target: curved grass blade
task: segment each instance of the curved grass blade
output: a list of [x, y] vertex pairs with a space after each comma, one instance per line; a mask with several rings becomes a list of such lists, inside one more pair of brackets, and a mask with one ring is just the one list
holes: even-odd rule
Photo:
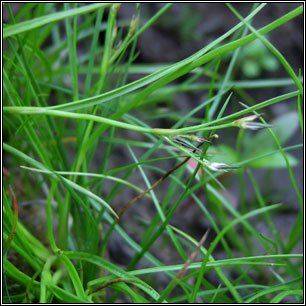
[[95, 10], [99, 8], [111, 6], [113, 3], [98, 3], [96, 4], [86, 5], [82, 7], [61, 12], [54, 13], [49, 15], [45, 16], [38, 17], [34, 19], [25, 21], [17, 24], [13, 25], [6, 26], [3, 30], [3, 37], [4, 39], [14, 35], [23, 33], [37, 28], [50, 23], [74, 16], [84, 14]]

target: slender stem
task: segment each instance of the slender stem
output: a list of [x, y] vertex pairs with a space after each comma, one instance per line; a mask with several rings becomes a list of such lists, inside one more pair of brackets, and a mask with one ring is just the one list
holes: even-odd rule
[[8, 112], [17, 114], [40, 115], [49, 115], [61, 117], [79, 119], [96, 121], [111, 126], [115, 126], [121, 128], [132, 130], [145, 133], [156, 134], [166, 136], [209, 130], [225, 128], [231, 127], [232, 123], [222, 125], [214, 126], [213, 125], [241, 116], [248, 113], [288, 99], [297, 96], [299, 93], [299, 91], [296, 91], [276, 97], [257, 104], [248, 108], [248, 109], [239, 111], [239, 112], [202, 124], [194, 126], [178, 129], [162, 129], [154, 128], [156, 129], [142, 127], [134, 125], [99, 116], [96, 116], [88, 114], [75, 113], [64, 111], [54, 110], [49, 108], [41, 107], [3, 107], [3, 112]]
[[[190, 128], [174, 129], [148, 128], [130, 124], [103, 117], [88, 114], [84, 114], [68, 112], [55, 110], [51, 110], [46, 108], [38, 107], [3, 107], [4, 111], [12, 113], [34, 115], [50, 115], [52, 116], [69, 118], [87, 120], [103, 123], [107, 125], [113, 126], [125, 129], [137, 131], [138, 132], [154, 134], [165, 136], [177, 135], [183, 132], [188, 132]], [[193, 132], [200, 131], [225, 128], [232, 127], [232, 123], [228, 123], [222, 125], [209, 127], [205, 127], [202, 125], [191, 127]]]

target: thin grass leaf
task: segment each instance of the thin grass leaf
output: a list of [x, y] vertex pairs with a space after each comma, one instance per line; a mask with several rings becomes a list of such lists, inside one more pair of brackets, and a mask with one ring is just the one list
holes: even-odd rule
[[87, 299], [83, 286], [75, 267], [68, 257], [60, 251], [58, 255], [60, 260], [67, 270], [67, 271], [72, 282], [76, 293], [79, 298], [83, 299]]
[[264, 44], [277, 58], [287, 71], [288, 73], [295, 82], [296, 85], [299, 90], [300, 93], [303, 97], [303, 87], [299, 79], [294, 72], [290, 65], [280, 52], [263, 36], [253, 27], [247, 22], [244, 19], [233, 7], [231, 4], [227, 4], [227, 5], [234, 14], [261, 40]]
[[[110, 211], [114, 216], [118, 217], [115, 211], [110, 207], [108, 203], [107, 203], [102, 199], [83, 187], [67, 179], [62, 177], [61, 179], [74, 189], [91, 198], [99, 203]], [[3, 144], [4, 149], [15, 155], [23, 160], [40, 169], [47, 172], [52, 172], [49, 170], [44, 166], [40, 163], [31, 158], [18, 150], [6, 144]], [[58, 175], [55, 175], [55, 178], [58, 179]]]
[[[263, 208], [257, 209], [237, 218], [225, 226], [217, 236], [212, 243], [208, 250], [202, 263], [201, 269], [199, 274], [193, 291], [192, 298], [193, 302], [196, 297], [205, 269], [206, 264], [209, 257], [215, 248], [219, 241], [222, 236], [231, 228], [238, 223], [242, 222], [246, 219], [257, 215], [269, 210], [278, 208], [281, 204], [274, 204]], [[234, 293], [234, 297], [237, 301], [238, 302], [242, 302], [242, 299], [240, 295], [235, 292]]]
[[[128, 272], [126, 272], [115, 265], [98, 256], [91, 254], [83, 252], [76, 252], [66, 251], [62, 253], [71, 259], [75, 259], [82, 260], [90, 262], [107, 270], [118, 277], [122, 278], [133, 279], [133, 276]], [[146, 293], [155, 300], [159, 299], [159, 294], [151, 287], [140, 279], [134, 277], [135, 280], [134, 285], [145, 292]]]
[[14, 35], [23, 33], [42, 26], [50, 23], [54, 22], [70, 17], [87, 13], [95, 10], [99, 8], [107, 7], [112, 5], [112, 3], [100, 3], [96, 4], [86, 5], [82, 7], [73, 9], [67, 11], [59, 12], [44, 16], [38, 17], [34, 19], [26, 21], [13, 25], [6, 26], [3, 31], [3, 37], [4, 39]]

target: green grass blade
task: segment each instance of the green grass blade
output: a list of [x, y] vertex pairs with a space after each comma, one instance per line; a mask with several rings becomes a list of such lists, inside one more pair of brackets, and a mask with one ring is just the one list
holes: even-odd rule
[[275, 56], [284, 67], [287, 71], [288, 73], [295, 82], [296, 85], [301, 95], [303, 96], [303, 87], [299, 79], [293, 70], [290, 65], [281, 53], [264, 37], [253, 27], [247, 22], [244, 19], [230, 4], [226, 4], [234, 14], [257, 36], [264, 44]]
[[68, 11], [59, 12], [44, 16], [38, 17], [32, 20], [25, 21], [15, 25], [10, 25], [5, 27], [3, 31], [3, 37], [4, 39], [14, 35], [23, 33], [42, 26], [57, 21], [74, 16], [84, 14], [95, 10], [101, 8], [107, 7], [112, 5], [112, 3], [100, 3], [96, 4], [86, 5], [79, 8], [72, 9]]

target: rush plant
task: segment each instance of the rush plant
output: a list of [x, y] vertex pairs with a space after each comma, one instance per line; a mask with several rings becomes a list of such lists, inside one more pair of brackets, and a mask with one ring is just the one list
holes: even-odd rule
[[[5, 303], [145, 303], [149, 302], [256, 303], [303, 302], [302, 255], [298, 249], [302, 241], [303, 203], [297, 168], [302, 147], [303, 123], [302, 107], [303, 95], [302, 77], [265, 35], [281, 29], [303, 14], [303, 6], [296, 4], [293, 9], [257, 29], [253, 24], [259, 14], [272, 4], [253, 4], [244, 18], [233, 6], [224, 4], [224, 8], [237, 19], [236, 25], [209, 43], [204, 38], [202, 48], [177, 62], [136, 64], [139, 58], [138, 39], [162, 18], [170, 20], [172, 6], [181, 4], [161, 4], [160, 9], [146, 20], [142, 8], [147, 4], [107, 3], [84, 4], [78, 3], [20, 3], [15, 6], [7, 2], [3, 6], [5, 21], [3, 29], [4, 46], [3, 51], [3, 177], [3, 283]], [[288, 77], [245, 80], [237, 80], [235, 70], [241, 52], [255, 41], [260, 41]], [[290, 202], [278, 190], [276, 198], [272, 190], [273, 174], [289, 177], [287, 189], [293, 190]], [[183, 113], [175, 106], [180, 93], [191, 91], [205, 93], [205, 98], [190, 102]], [[295, 215], [285, 234], [275, 221], [289, 211]], [[270, 109], [280, 104], [288, 107], [288, 113], [278, 116], [273, 116]], [[120, 13], [128, 5], [133, 6], [134, 15], [123, 19]], [[281, 88], [281, 92], [272, 97], [265, 94], [264, 88]], [[250, 87], [262, 93], [262, 99], [257, 102], [248, 91]], [[201, 223], [202, 233], [193, 232], [193, 223]], [[258, 173], [265, 173], [261, 182]], [[231, 187], [237, 182], [238, 191]]]

